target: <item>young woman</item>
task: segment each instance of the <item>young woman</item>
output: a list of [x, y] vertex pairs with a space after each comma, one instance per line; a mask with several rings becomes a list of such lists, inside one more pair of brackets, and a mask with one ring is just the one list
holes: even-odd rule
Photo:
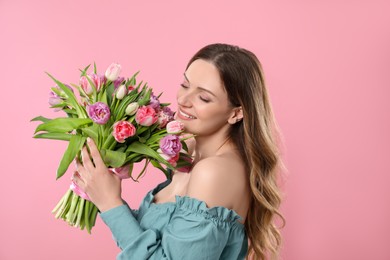
[[110, 173], [105, 166], [92, 140], [88, 141], [90, 156], [85, 146], [82, 152], [82, 162], [77, 162], [77, 174], [74, 174], [74, 180], [89, 196], [94, 204], [99, 208], [103, 221], [109, 226], [118, 245], [122, 250], [117, 259], [243, 259], [251, 254], [255, 259], [276, 258], [281, 242], [281, 236], [274, 224], [274, 217], [278, 216], [284, 221], [278, 210], [281, 201], [280, 192], [277, 185], [277, 174], [282, 164], [278, 148], [278, 133], [264, 81], [261, 65], [254, 54], [242, 48], [225, 44], [212, 44], [203, 48], [190, 60], [184, 74], [184, 79], [177, 93], [178, 110], [175, 119], [182, 121], [187, 132], [196, 135], [193, 141], [189, 143], [190, 151], [193, 157], [193, 165], [190, 173], [174, 172], [172, 179], [160, 184], [146, 195], [138, 211], [130, 209], [121, 199], [121, 183], [118, 177]]

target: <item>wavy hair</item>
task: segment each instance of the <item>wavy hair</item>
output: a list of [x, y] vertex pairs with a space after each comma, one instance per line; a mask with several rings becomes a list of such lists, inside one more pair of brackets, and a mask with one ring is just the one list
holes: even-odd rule
[[216, 66], [226, 89], [230, 104], [234, 107], [242, 107], [244, 119], [231, 126], [228, 137], [236, 146], [245, 165], [250, 183], [251, 195], [251, 200], [247, 218], [245, 222], [245, 227], [249, 241], [247, 258], [262, 259], [270, 258], [277, 260], [282, 241], [279, 229], [275, 223], [275, 218], [279, 217], [284, 227], [285, 221], [279, 210], [281, 202], [281, 192], [278, 186], [278, 176], [280, 169], [286, 169], [281, 159], [279, 144], [281, 133], [276, 123], [265, 84], [262, 67], [256, 56], [248, 50], [232, 45], [216, 43], [206, 46], [199, 50], [190, 60], [187, 66], [187, 69], [194, 60], [200, 59], [210, 62]]

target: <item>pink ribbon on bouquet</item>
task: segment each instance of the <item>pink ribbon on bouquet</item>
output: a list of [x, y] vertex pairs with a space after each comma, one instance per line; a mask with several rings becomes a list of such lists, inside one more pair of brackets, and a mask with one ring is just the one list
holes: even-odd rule
[[[125, 179], [130, 178], [129, 174], [130, 166], [129, 164], [125, 165], [126, 166], [115, 168], [108, 168], [112, 173], [118, 176], [121, 180]], [[70, 185], [70, 189], [76, 194], [82, 198], [86, 200], [91, 201], [88, 195], [72, 180], [72, 182]]]

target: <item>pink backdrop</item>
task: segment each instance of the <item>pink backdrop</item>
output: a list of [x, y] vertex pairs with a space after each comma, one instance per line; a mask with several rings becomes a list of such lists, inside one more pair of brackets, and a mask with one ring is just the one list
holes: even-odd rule
[[[92, 235], [74, 229], [55, 219], [50, 211], [68, 187], [70, 174], [55, 182], [55, 172], [66, 146], [57, 141], [31, 139], [37, 123], [29, 123], [30, 119], [38, 115], [52, 117], [60, 115], [49, 110], [47, 102], [49, 89], [53, 84], [43, 71], [48, 71], [63, 81], [77, 83], [79, 74], [77, 70], [96, 60], [101, 73], [114, 60], [124, 67], [123, 75], [129, 75], [137, 70], [142, 70], [139, 78], [147, 81], [159, 92], [164, 91], [163, 99], [175, 104], [175, 94], [187, 61], [198, 49], [208, 43], [223, 42], [237, 44], [255, 52], [263, 64], [274, 109], [285, 139], [284, 158], [289, 171], [284, 186], [285, 199], [282, 210], [288, 223], [283, 232], [284, 242], [283, 259], [291, 260], [354, 259], [390, 260], [390, 188], [389, 146], [390, 142], [390, 88], [389, 84], [390, 54], [390, 6], [387, 1], [290, 1], [241, 1], [238, 6], [236, 1], [195, 1], [191, 5], [185, 1], [34, 1], [0, 0], [0, 28], [1, 114], [1, 163], [2, 167], [0, 197], [0, 259], [113, 259], [118, 251], [108, 229], [99, 219]], [[162, 174], [151, 169], [140, 184], [124, 182], [124, 197], [136, 208], [147, 191], [163, 180]]]

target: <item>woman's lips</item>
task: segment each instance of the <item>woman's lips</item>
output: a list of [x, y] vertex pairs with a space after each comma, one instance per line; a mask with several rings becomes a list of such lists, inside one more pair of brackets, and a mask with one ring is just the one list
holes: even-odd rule
[[186, 120], [192, 120], [197, 118], [193, 116], [187, 113], [186, 113], [180, 109], [179, 108], [178, 114], [177, 112], [179, 118]]

